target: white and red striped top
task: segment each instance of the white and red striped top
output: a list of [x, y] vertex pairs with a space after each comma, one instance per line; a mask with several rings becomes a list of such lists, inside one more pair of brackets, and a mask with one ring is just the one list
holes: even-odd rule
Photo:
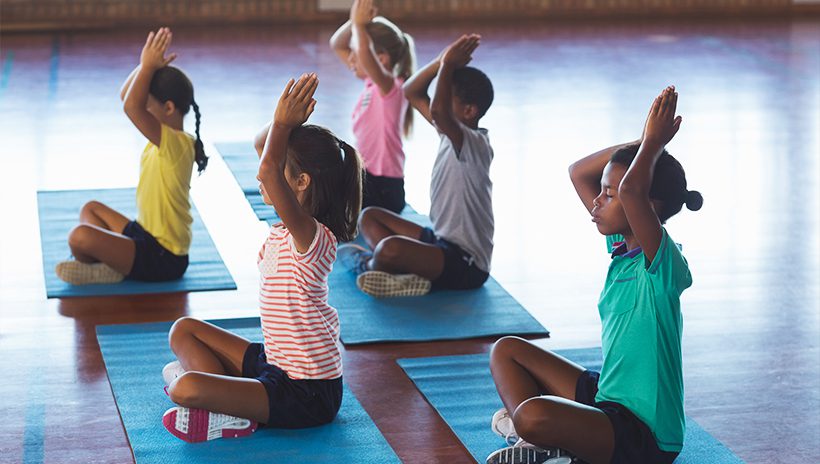
[[328, 277], [335, 259], [337, 243], [336, 238], [328, 228], [317, 221], [316, 234], [308, 250], [303, 254], [299, 253], [290, 233], [283, 223], [274, 224], [259, 254], [258, 265], [260, 272], [260, 308], [266, 360], [282, 369], [293, 379], [334, 379], [342, 376], [342, 361], [339, 348], [339, 320], [337, 310], [328, 305]]

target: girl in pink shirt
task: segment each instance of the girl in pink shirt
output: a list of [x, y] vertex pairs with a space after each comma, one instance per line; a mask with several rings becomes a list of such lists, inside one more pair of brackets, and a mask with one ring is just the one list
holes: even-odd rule
[[359, 78], [365, 80], [365, 87], [356, 104], [353, 114], [353, 132], [356, 139], [356, 145], [363, 158], [366, 170], [364, 188], [363, 207], [379, 206], [400, 214], [405, 205], [404, 192], [404, 164], [405, 156], [402, 146], [402, 135], [407, 136], [412, 124], [412, 109], [404, 95], [402, 84], [414, 73], [415, 51], [411, 36], [402, 32], [396, 25], [382, 17], [378, 17], [372, 0], [355, 0], [350, 13], [350, 19], [337, 30], [330, 40], [330, 45], [340, 58]]
[[172, 435], [189, 442], [249, 435], [261, 424], [275, 428], [301, 428], [321, 425], [334, 420], [342, 401], [342, 360], [339, 347], [339, 318], [336, 309], [328, 305], [328, 277], [335, 259], [337, 240], [350, 241], [355, 236], [361, 201], [362, 166], [357, 151], [323, 127], [305, 124], [316, 103], [313, 97], [319, 81], [315, 74], [304, 74], [297, 82], [289, 81], [278, 103], [273, 120], [258, 136], [255, 144], [261, 159], [258, 176], [264, 201], [275, 208], [283, 222], [274, 224], [257, 258], [260, 274], [260, 299], [261, 327], [264, 343], [255, 343], [207, 322], [187, 317], [177, 320], [170, 330], [169, 339], [171, 349], [178, 358], [163, 369], [170, 399], [179, 405], [165, 412], [162, 423]]

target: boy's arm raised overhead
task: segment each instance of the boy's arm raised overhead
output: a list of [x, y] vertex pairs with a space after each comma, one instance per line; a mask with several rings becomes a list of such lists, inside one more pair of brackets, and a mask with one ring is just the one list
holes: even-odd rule
[[429, 123], [433, 124], [430, 104], [431, 100], [428, 94], [428, 90], [431, 83], [438, 73], [440, 65], [441, 54], [437, 58], [429, 63], [409, 78], [403, 86], [404, 93], [409, 102]]
[[431, 118], [438, 131], [448, 137], [452, 143], [457, 153], [461, 151], [463, 140], [463, 135], [460, 123], [453, 112], [453, 94], [452, 90], [453, 82], [453, 74], [456, 69], [464, 67], [471, 61], [473, 51], [479, 46], [480, 36], [473, 34], [464, 35], [446, 49], [442, 56], [438, 74], [438, 81], [430, 108]]
[[603, 171], [615, 152], [627, 146], [641, 143], [641, 138], [634, 141], [613, 146], [600, 150], [581, 159], [570, 165], [568, 169], [571, 181], [578, 195], [586, 209], [591, 213], [593, 206], [593, 200], [601, 193], [601, 181]]
[[654, 260], [662, 239], [662, 227], [649, 195], [656, 163], [666, 146], [679, 130], [682, 118], [676, 115], [677, 94], [673, 86], [669, 86], [653, 101], [645, 126], [643, 140], [635, 158], [621, 181], [618, 194], [631, 229], [642, 249], [645, 256], [650, 262]]

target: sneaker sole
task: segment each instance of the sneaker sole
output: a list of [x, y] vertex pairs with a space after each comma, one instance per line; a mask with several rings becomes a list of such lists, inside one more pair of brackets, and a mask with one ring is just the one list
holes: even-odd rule
[[420, 296], [429, 293], [431, 289], [431, 282], [419, 276], [412, 274], [395, 275], [380, 271], [369, 271], [358, 275], [356, 282], [360, 290], [369, 295], [376, 297], [399, 297]]
[[102, 284], [118, 283], [124, 279], [124, 276], [106, 265], [99, 263], [89, 264], [76, 261], [65, 261], [57, 264], [55, 271], [58, 277], [62, 280], [73, 285]]
[[[246, 419], [241, 420], [248, 425], [241, 428], [230, 428], [224, 427], [219, 430], [209, 430], [209, 418], [211, 413], [203, 410], [196, 410], [179, 407], [172, 407], [163, 414], [163, 424], [168, 431], [178, 438], [189, 443], [197, 443], [220, 438], [237, 438], [250, 435], [257, 430], [257, 423]], [[187, 431], [182, 431], [177, 428], [177, 421], [180, 414], [187, 409]]]

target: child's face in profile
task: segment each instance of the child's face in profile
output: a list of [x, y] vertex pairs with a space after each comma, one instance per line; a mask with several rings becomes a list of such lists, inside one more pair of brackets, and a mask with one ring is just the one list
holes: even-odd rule
[[[299, 187], [299, 182], [297, 178], [292, 176], [289, 168], [285, 168], [284, 172], [286, 181], [288, 185], [293, 192], [300, 204], [303, 202], [304, 194]], [[259, 187], [259, 191], [262, 196], [264, 204], [272, 206], [273, 204], [269, 195], [265, 189], [260, 179], [257, 177], [258, 180], [260, 180]]]
[[618, 195], [618, 189], [622, 179], [628, 169], [620, 164], [614, 164], [610, 162], [606, 166], [603, 172], [601, 183], [601, 192], [593, 201], [592, 220], [596, 225], [599, 232], [604, 235], [622, 234], [624, 235], [631, 234], [631, 230]]
[[475, 105], [464, 103], [455, 93], [455, 88], [452, 89], [452, 111], [454, 116], [463, 124], [469, 126], [477, 121], [474, 121], [477, 115], [477, 109]]

